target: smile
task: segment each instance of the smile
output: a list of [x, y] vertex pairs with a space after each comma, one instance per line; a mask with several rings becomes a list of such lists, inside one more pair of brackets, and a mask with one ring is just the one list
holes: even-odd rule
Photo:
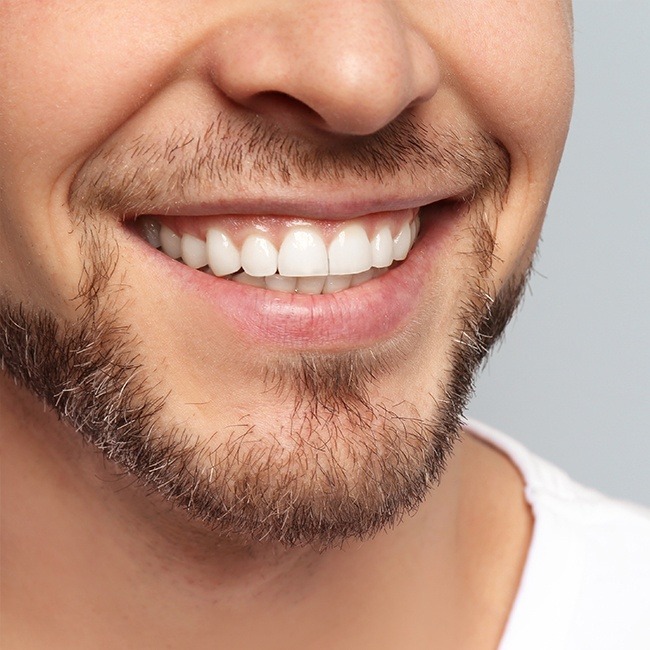
[[186, 208], [179, 214], [151, 213], [132, 216], [124, 232], [140, 253], [137, 258], [153, 282], [160, 283], [163, 298], [189, 310], [200, 309], [200, 318], [215, 319], [238, 339], [277, 348], [300, 350], [336, 350], [353, 349], [392, 339], [412, 330], [429, 289], [451, 255], [468, 206], [464, 201], [444, 200], [429, 204], [340, 217], [336, 211], [316, 217], [297, 216], [290, 204], [288, 213], [192, 213]]
[[137, 220], [137, 228], [150, 245], [189, 267], [239, 283], [274, 291], [312, 295], [335, 293], [363, 284], [386, 273], [389, 268], [407, 257], [417, 238], [420, 222], [417, 209], [406, 209], [390, 214], [382, 213], [342, 222], [269, 218], [263, 219], [219, 218], [209, 225], [202, 219], [202, 226], [197, 230], [196, 221], [186, 218], [142, 217]]

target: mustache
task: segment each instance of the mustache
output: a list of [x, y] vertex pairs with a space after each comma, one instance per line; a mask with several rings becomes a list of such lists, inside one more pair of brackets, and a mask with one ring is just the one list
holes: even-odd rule
[[505, 195], [510, 177], [510, 157], [504, 146], [491, 135], [480, 130], [449, 126], [434, 127], [415, 120], [412, 116], [404, 114], [376, 133], [365, 136], [343, 136], [336, 134], [307, 136], [288, 131], [257, 116], [246, 117], [221, 112], [207, 125], [190, 123], [175, 126], [170, 130], [145, 132], [134, 139], [109, 141], [95, 151], [77, 173], [71, 185], [68, 200], [73, 215], [82, 218], [89, 213], [108, 212], [124, 217], [156, 212], [162, 206], [172, 205], [210, 194], [235, 198], [248, 196], [252, 189], [264, 195], [267, 188], [295, 188], [303, 184], [324, 184], [355, 188], [361, 183], [377, 187], [389, 186], [402, 194], [423, 195], [438, 187], [451, 185], [467, 188], [462, 200], [473, 200], [477, 197], [501, 201]]

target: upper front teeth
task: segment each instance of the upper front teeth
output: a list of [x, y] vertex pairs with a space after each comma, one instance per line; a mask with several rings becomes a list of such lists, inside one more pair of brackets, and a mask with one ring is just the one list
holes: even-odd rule
[[370, 269], [385, 269], [395, 261], [405, 259], [413, 244], [419, 228], [418, 216], [403, 223], [396, 235], [392, 234], [390, 226], [384, 223], [371, 238], [364, 227], [358, 223], [350, 223], [339, 230], [328, 246], [316, 227], [302, 226], [289, 229], [278, 249], [265, 233], [254, 233], [245, 238], [240, 250], [228, 235], [219, 228], [208, 228], [205, 241], [191, 234], [177, 235], [173, 230], [151, 218], [140, 219], [142, 232], [152, 246], [159, 247], [170, 257], [181, 260], [189, 266], [197, 269], [207, 267], [217, 276], [229, 276], [243, 269], [246, 275], [240, 281], [252, 282], [245, 278], [267, 278], [267, 287], [283, 291], [297, 291], [305, 293], [325, 293], [337, 291], [359, 283]]
[[241, 252], [241, 265], [245, 272], [254, 277], [264, 277], [275, 274], [277, 270], [278, 258], [278, 252], [274, 245], [265, 237], [258, 235], [250, 235], [244, 242]]
[[316, 276], [327, 276], [331, 265], [328, 261], [328, 253], [324, 242], [320, 235], [311, 228], [295, 228], [284, 239], [278, 255], [278, 274], [285, 276], [301, 277]]
[[372, 251], [370, 242], [364, 229], [359, 224], [352, 224], [342, 229], [330, 244], [328, 252], [329, 253], [330, 275], [347, 275], [364, 272], [372, 267]]

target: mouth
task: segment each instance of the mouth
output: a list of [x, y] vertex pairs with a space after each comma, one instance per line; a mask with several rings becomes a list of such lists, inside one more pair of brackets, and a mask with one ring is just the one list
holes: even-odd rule
[[209, 218], [141, 216], [135, 220], [135, 227], [147, 242], [170, 258], [202, 272], [245, 285], [278, 292], [314, 295], [336, 293], [361, 285], [386, 273], [407, 257], [415, 242], [420, 228], [419, 209], [407, 209], [389, 213], [379, 213], [341, 222], [272, 217], [242, 218], [238, 216]]
[[127, 220], [127, 228], [148, 254], [143, 257], [159, 271], [168, 274], [168, 287], [181, 285], [183, 300], [191, 292], [241, 337], [258, 344], [312, 350], [359, 348], [394, 338], [415, 322], [433, 268], [441, 265], [446, 242], [463, 212], [466, 201], [447, 199], [427, 205], [368, 213], [348, 218], [305, 217], [255, 214], [142, 214]]

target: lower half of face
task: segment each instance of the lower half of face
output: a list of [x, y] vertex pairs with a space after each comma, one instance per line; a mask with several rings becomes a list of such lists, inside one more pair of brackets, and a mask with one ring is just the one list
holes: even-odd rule
[[[379, 230], [391, 232], [388, 248], [397, 249], [405, 221], [409, 250], [382, 266], [340, 275], [249, 274], [241, 269], [217, 277], [209, 264], [189, 266], [182, 253], [187, 235], [180, 233], [181, 256], [157, 240], [148, 216], [146, 229], [87, 214], [72, 260], [83, 269], [73, 282], [57, 287], [66, 299], [57, 307], [44, 307], [27, 296], [4, 294], [2, 308], [4, 368], [46, 401], [66, 421], [107, 456], [198, 519], [235, 538], [327, 545], [351, 536], [365, 537], [415, 507], [440, 477], [457, 434], [474, 371], [513, 310], [524, 283], [527, 266], [520, 267], [498, 292], [491, 277], [493, 240], [486, 216], [476, 205], [460, 202], [380, 216]], [[353, 219], [334, 224], [335, 233], [357, 232], [367, 248], [374, 240], [372, 226]], [[342, 281], [333, 292], [299, 291], [306, 277], [312, 286]], [[344, 255], [349, 267], [366, 255], [358, 244]], [[297, 288], [277, 290], [267, 284], [289, 280]], [[236, 240], [236, 232], [219, 223], [221, 234]], [[319, 222], [300, 229], [318, 237]], [[251, 237], [269, 236], [254, 229]], [[285, 241], [298, 229], [290, 226]], [[244, 283], [237, 275], [251, 275]]]
[[328, 545], [352, 536], [366, 537], [415, 507], [440, 477], [457, 434], [474, 371], [516, 307], [529, 268], [565, 130], [556, 132], [548, 154], [538, 142], [527, 160], [516, 139], [506, 145], [445, 90], [367, 134], [315, 131], [293, 101], [287, 106], [288, 124], [275, 103], [266, 117], [214, 98], [198, 71], [195, 77], [173, 80], [80, 160], [68, 166], [49, 184], [15, 172], [2, 179], [2, 262], [5, 273], [0, 301], [0, 349], [4, 370], [41, 398], [77, 432], [145, 484], [221, 534], [241, 539]]

